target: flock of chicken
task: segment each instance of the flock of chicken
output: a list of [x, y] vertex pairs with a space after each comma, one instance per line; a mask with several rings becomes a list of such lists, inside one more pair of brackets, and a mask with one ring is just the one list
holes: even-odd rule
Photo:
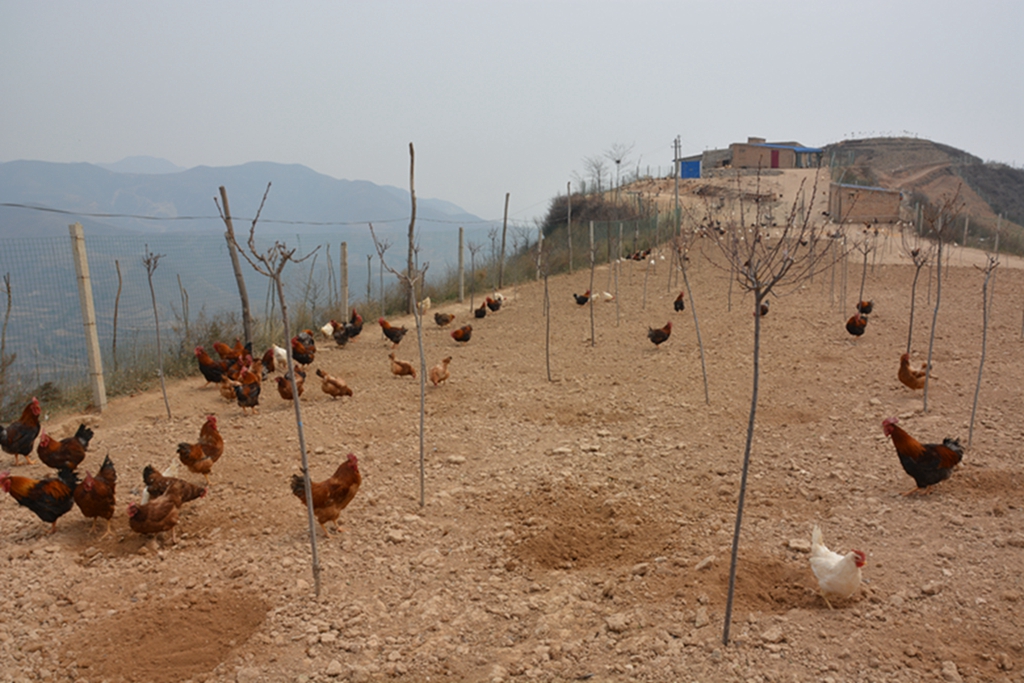
[[[0, 449], [29, 464], [34, 444], [40, 461], [57, 471], [54, 477], [37, 479], [0, 472], [0, 488], [51, 526], [50, 533], [55, 531], [57, 520], [77, 504], [86, 518], [107, 520], [107, 537], [115, 508], [116, 469], [108, 454], [94, 477], [87, 469], [81, 482], [76, 471], [85, 458], [94, 432], [82, 423], [74, 435], [58, 441], [40, 430], [41, 405], [35, 397], [25, 407], [19, 420], [0, 430]], [[199, 368], [208, 383], [218, 383], [224, 396], [255, 413], [263, 380], [286, 362], [286, 351], [274, 345], [255, 361], [249, 347], [237, 340], [233, 347], [216, 341], [214, 348], [221, 360], [213, 360], [200, 345], [195, 350]], [[143, 470], [145, 489], [141, 502], [128, 505], [129, 526], [141, 535], [170, 531], [173, 538], [181, 506], [205, 495], [208, 490], [173, 476], [175, 466], [162, 473], [149, 465]], [[903, 494], [930, 493], [932, 486], [948, 478], [962, 460], [963, 450], [957, 439], [945, 438], [942, 443], [921, 443], [898, 426], [896, 416], [883, 420], [883, 433], [892, 440], [902, 467], [915, 480], [915, 488]], [[830, 598], [848, 598], [859, 589], [865, 554], [857, 549], [841, 555], [826, 548], [819, 528], [815, 526], [812, 536], [810, 564], [827, 605]], [[362, 483], [357, 458], [351, 453], [328, 480], [310, 483], [315, 516], [326, 536], [328, 520], [335, 523]], [[178, 444], [178, 460], [192, 472], [203, 475], [209, 486], [211, 469], [224, 452], [224, 443], [212, 414], [202, 425], [197, 442]], [[317, 347], [311, 330], [304, 330], [290, 340], [295, 372], [276, 377], [278, 393], [286, 401], [302, 395], [307, 368], [314, 362]], [[378, 322], [392, 349], [388, 356], [393, 375], [417, 377], [413, 364], [395, 357], [395, 351], [408, 331], [381, 318]], [[363, 319], [353, 308], [351, 318], [344, 325], [331, 320], [320, 330], [342, 347], [362, 333]], [[902, 354], [897, 378], [911, 390], [923, 389], [927, 367], [911, 368], [909, 354]], [[851, 335], [862, 336], [874, 303], [862, 300], [846, 326]], [[317, 368], [324, 392], [335, 398], [354, 394], [343, 380]], [[434, 387], [449, 380], [450, 355], [428, 372]], [[498, 293], [473, 311], [478, 320], [500, 310], [504, 300]], [[657, 347], [671, 336], [672, 322], [661, 328], [648, 328], [648, 337]], [[291, 492], [305, 504], [307, 492], [303, 476], [292, 476]], [[473, 328], [468, 324], [451, 332], [451, 337], [461, 345], [471, 340]], [[443, 329], [454, 321], [454, 314], [436, 312], [434, 322]], [[572, 297], [580, 307], [590, 302], [590, 290]], [[682, 292], [673, 303], [675, 313], [686, 309]], [[758, 311], [762, 317], [769, 313], [766, 300]], [[430, 304], [421, 302], [424, 311]]]
[[[77, 505], [85, 517], [93, 520], [104, 519], [108, 523], [102, 539], [111, 533], [111, 521], [115, 511], [116, 470], [110, 455], [106, 455], [95, 477], [86, 469], [84, 480], [79, 480], [77, 468], [84, 460], [94, 432], [82, 423], [74, 435], [59, 441], [40, 431], [41, 407], [37, 398], [33, 398], [23, 410], [21, 417], [0, 432], [0, 446], [6, 452], [15, 455], [15, 466], [22, 455], [26, 464], [31, 464], [30, 455], [39, 435], [36, 452], [41, 462], [57, 471], [55, 476], [39, 479], [0, 472], [0, 487], [21, 505], [31, 510], [43, 521], [51, 524], [50, 533], [55, 532], [57, 520]], [[140, 534], [173, 531], [182, 505], [206, 494], [206, 489], [147, 466], [142, 473], [146, 489], [140, 502], [129, 504], [127, 511], [130, 527]], [[216, 417], [210, 415], [203, 425], [197, 443], [179, 443], [178, 458], [190, 471], [206, 476], [223, 451], [223, 441], [217, 429]]]

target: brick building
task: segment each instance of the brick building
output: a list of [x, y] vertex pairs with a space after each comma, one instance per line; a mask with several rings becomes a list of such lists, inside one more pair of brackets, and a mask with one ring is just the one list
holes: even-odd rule
[[901, 191], [883, 188], [834, 183], [830, 183], [829, 212], [834, 222], [859, 223], [893, 223], [899, 220], [900, 214]]

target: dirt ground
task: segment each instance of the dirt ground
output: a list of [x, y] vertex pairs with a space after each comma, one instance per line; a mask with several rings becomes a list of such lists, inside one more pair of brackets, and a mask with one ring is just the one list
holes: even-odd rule
[[[891, 415], [923, 442], [967, 436], [981, 351], [981, 272], [954, 253], [943, 285], [927, 414], [921, 396], [897, 382], [898, 358], [905, 348], [913, 269], [888, 245], [868, 271], [866, 296], [876, 303], [865, 336], [854, 340], [844, 329], [859, 288], [860, 263], [850, 260], [846, 301], [838, 302], [843, 271], [825, 272], [790, 294], [773, 299], [763, 325], [761, 390], [741, 546], [731, 645], [721, 644], [731, 544], [751, 387], [752, 303], [721, 271], [695, 253], [690, 272], [706, 355], [710, 402], [706, 405], [692, 307], [673, 313], [668, 261], [621, 264], [617, 303], [595, 303], [592, 346], [590, 312], [569, 295], [589, 288], [590, 271], [551, 279], [551, 379], [545, 374], [543, 285], [533, 282], [505, 288], [506, 306], [474, 324], [472, 341], [461, 347], [430, 321], [423, 332], [428, 367], [451, 354], [451, 381], [426, 393], [425, 505], [420, 506], [418, 381], [390, 376], [385, 341], [372, 321], [347, 349], [321, 342], [315, 365], [347, 379], [356, 396], [337, 401], [322, 394], [312, 374], [301, 406], [314, 479], [324, 479], [350, 451], [359, 455], [364, 485], [340, 520], [346, 531], [319, 541], [323, 591], [315, 598], [305, 510], [288, 488], [300, 458], [293, 406], [266, 384], [259, 415], [247, 416], [197, 377], [168, 386], [173, 419], [167, 419], [160, 391], [114, 400], [101, 416], [53, 415], [44, 429], [65, 437], [85, 418], [97, 431], [83, 468], [94, 471], [108, 452], [120, 473], [114, 535], [101, 542], [76, 508], [58, 522], [56, 533], [5, 494], [0, 502], [0, 582], [7, 597], [0, 613], [0, 681], [150, 682], [365, 681], [1024, 681], [1024, 502], [1022, 323], [1024, 271], [1002, 266], [997, 272], [985, 370], [973, 440], [960, 469], [927, 497], [901, 497], [912, 486], [880, 424]], [[178, 441], [194, 440], [206, 413], [217, 414], [226, 443], [209, 495], [183, 510], [177, 543], [131, 533], [123, 509], [140, 495], [142, 467], [172, 462]], [[832, 548], [867, 552], [862, 593], [831, 611], [816, 594], [807, 551], [815, 522]], [[913, 356], [926, 356], [936, 290], [925, 269], [918, 290]], [[644, 333], [671, 320], [672, 338], [656, 349]], [[607, 266], [597, 270], [594, 290], [617, 291]], [[414, 331], [398, 348], [398, 357], [418, 361]], [[469, 322], [469, 304], [434, 307], [457, 313], [456, 324]], [[47, 468], [34, 464], [16, 473], [42, 476]]]

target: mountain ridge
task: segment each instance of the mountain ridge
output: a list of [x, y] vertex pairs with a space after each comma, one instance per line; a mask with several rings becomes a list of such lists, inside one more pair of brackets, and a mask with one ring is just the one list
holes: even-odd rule
[[[336, 179], [302, 165], [257, 161], [226, 167], [199, 166], [175, 172], [145, 173], [110, 170], [110, 165], [19, 160], [0, 163], [0, 202], [19, 206], [0, 206], [0, 237], [46, 236], [67, 235], [67, 224], [75, 219], [88, 229], [108, 234], [207, 231], [223, 229], [214, 200], [221, 185], [227, 188], [232, 215], [240, 220], [251, 220], [259, 207], [268, 182], [272, 185], [260, 219], [270, 224], [303, 225], [303, 230], [315, 232], [346, 224], [408, 222], [411, 205], [409, 192], [398, 187], [378, 185], [369, 181]], [[417, 219], [427, 223], [487, 223], [447, 200], [417, 197]], [[30, 207], [42, 207], [58, 211], [40, 211]]]

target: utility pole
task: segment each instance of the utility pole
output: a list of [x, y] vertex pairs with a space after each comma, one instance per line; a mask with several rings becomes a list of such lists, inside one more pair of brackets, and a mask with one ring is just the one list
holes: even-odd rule
[[674, 141], [674, 161], [675, 191], [675, 196], [674, 200], [675, 204], [676, 232], [677, 236], [681, 235], [681, 221], [679, 205], [679, 186], [680, 164], [680, 152], [681, 140], [678, 134]]

